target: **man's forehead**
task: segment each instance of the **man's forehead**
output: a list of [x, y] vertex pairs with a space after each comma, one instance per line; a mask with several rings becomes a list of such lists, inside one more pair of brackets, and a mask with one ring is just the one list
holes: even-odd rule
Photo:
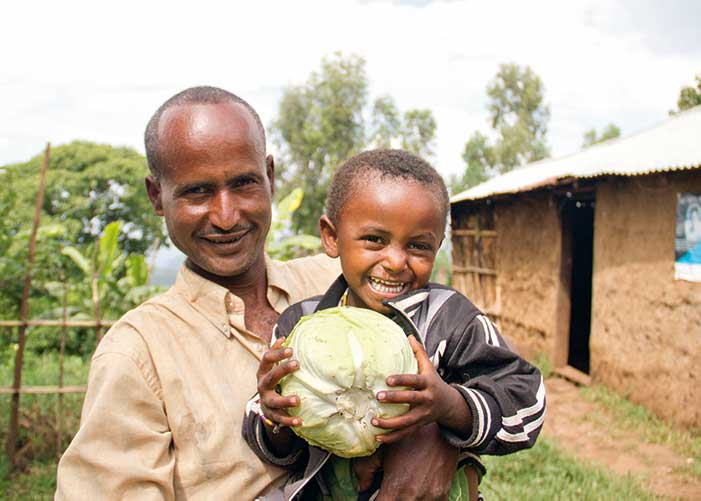
[[250, 112], [244, 105], [231, 101], [216, 103], [187, 103], [174, 106], [165, 111], [161, 117], [158, 127], [158, 136], [161, 149], [177, 146], [185, 142], [191, 143], [206, 142], [221, 142], [232, 141], [252, 143], [256, 149], [264, 153], [265, 149], [264, 140], [255, 119]]

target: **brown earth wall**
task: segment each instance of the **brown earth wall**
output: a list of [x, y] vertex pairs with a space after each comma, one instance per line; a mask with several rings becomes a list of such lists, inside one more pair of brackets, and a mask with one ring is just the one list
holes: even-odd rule
[[559, 280], [561, 239], [560, 224], [555, 203], [550, 194], [542, 192], [523, 195], [517, 198], [495, 202], [495, 227], [497, 234], [497, 273], [499, 327], [515, 344], [517, 349], [528, 359], [540, 353], [551, 353], [555, 340], [557, 289]]
[[701, 284], [674, 280], [674, 247], [677, 192], [701, 192], [701, 171], [687, 172], [613, 179], [600, 183], [597, 189], [595, 220], [591, 348], [591, 374], [593, 379], [617, 390], [649, 408], [661, 416], [684, 426], [701, 427]]

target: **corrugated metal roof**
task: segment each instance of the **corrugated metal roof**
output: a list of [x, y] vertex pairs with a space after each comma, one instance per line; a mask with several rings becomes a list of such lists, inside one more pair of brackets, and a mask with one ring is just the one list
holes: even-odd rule
[[469, 200], [476, 200], [495, 195], [514, 193], [532, 190], [544, 186], [557, 184], [558, 180], [569, 178], [587, 178], [605, 175], [617, 175], [628, 176], [701, 167], [701, 105], [671, 117], [659, 125], [632, 135], [607, 141], [590, 147], [574, 154], [554, 159], [547, 159], [532, 163], [496, 177], [452, 197], [451, 203]]

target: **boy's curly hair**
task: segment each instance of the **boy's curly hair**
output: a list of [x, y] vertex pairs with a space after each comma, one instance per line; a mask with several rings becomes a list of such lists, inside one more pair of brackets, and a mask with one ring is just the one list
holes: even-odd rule
[[434, 193], [445, 220], [449, 209], [449, 196], [445, 183], [439, 173], [427, 162], [421, 158], [404, 150], [394, 149], [376, 149], [366, 151], [358, 154], [345, 161], [337, 170], [330, 184], [325, 204], [326, 214], [333, 223], [337, 224], [339, 215], [347, 200], [366, 185], [374, 180], [389, 178], [397, 178], [419, 183]]

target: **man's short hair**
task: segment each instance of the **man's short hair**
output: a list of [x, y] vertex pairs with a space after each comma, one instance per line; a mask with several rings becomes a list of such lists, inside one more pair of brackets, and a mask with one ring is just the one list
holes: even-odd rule
[[153, 176], [158, 178], [160, 174], [160, 167], [158, 127], [163, 114], [172, 107], [190, 104], [219, 104], [225, 102], [230, 102], [243, 105], [252, 115], [260, 132], [263, 142], [263, 148], [265, 148], [265, 131], [259, 115], [250, 104], [235, 94], [220, 88], [208, 86], [195, 86], [177, 93], [162, 104], [149, 121], [145, 131], [144, 140], [147, 160], [149, 169]]
[[444, 181], [438, 172], [427, 162], [421, 158], [404, 150], [392, 149], [377, 149], [363, 152], [351, 157], [338, 168], [330, 184], [325, 205], [326, 214], [334, 224], [338, 224], [338, 217], [347, 200], [366, 185], [378, 179], [395, 178], [404, 179], [421, 184], [434, 194], [445, 220], [449, 209], [449, 195]]

